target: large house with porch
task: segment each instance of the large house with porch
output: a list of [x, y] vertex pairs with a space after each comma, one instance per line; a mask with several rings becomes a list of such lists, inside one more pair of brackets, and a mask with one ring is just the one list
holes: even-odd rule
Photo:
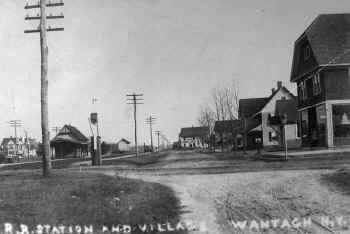
[[289, 148], [295, 148], [300, 147], [300, 141], [297, 120], [297, 99], [287, 88], [283, 86], [281, 81], [277, 81], [277, 87], [272, 89], [270, 96], [262, 98], [257, 98], [239, 99], [239, 115], [242, 122], [242, 134], [243, 142], [249, 150], [254, 148], [262, 147], [268, 150], [280, 149], [286, 146], [286, 142]]
[[333, 147], [337, 146], [350, 145], [350, 14], [321, 14], [312, 22], [295, 42], [294, 47], [294, 52], [290, 80], [298, 85], [298, 112], [301, 125], [302, 146], [323, 147]]
[[180, 133], [179, 135], [179, 139], [180, 147], [183, 148], [203, 148], [208, 147], [209, 133], [209, 128], [207, 127], [189, 127], [185, 128], [182, 128]]

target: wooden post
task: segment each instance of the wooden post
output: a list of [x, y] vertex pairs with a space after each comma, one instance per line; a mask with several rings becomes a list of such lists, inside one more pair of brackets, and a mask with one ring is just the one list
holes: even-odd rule
[[90, 148], [91, 146], [90, 150], [91, 152], [90, 151], [91, 155], [91, 160], [92, 166], [95, 166], [96, 164], [95, 154], [94, 143], [94, 136], [91, 136], [90, 139]]
[[135, 129], [134, 129], [135, 145], [136, 155], [137, 157], [139, 153], [138, 152], [137, 134], [137, 119], [136, 114], [137, 116], [136, 103], [136, 96], [133, 96], [134, 100], [134, 123]]
[[49, 139], [49, 131], [48, 108], [48, 76], [47, 78], [48, 70], [48, 52], [46, 32], [46, 0], [40, 0], [40, 12], [41, 16], [40, 27], [40, 35], [41, 57], [41, 124], [42, 132], [43, 154], [43, 176], [49, 176], [51, 168], [50, 150]]
[[[137, 101], [143, 101], [142, 97], [143, 95], [144, 94], [140, 94], [132, 93], [134, 94], [129, 94], [125, 95], [130, 99], [127, 99], [127, 101], [131, 101], [127, 104], [132, 104], [134, 108], [134, 124], [135, 128], [134, 130], [135, 140], [136, 156], [138, 156], [139, 152], [138, 152], [137, 135], [137, 119], [136, 115], [137, 113], [137, 109], [136, 109], [138, 104], [144, 104]], [[137, 98], [138, 97], [140, 98]]]
[[96, 137], [97, 148], [96, 155], [96, 159], [97, 165], [102, 165], [102, 159], [101, 144], [101, 137], [99, 136]]

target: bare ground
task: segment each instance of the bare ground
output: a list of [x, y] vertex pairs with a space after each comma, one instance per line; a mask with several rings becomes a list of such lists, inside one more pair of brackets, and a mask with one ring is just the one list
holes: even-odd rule
[[[160, 183], [172, 187], [184, 207], [184, 212], [181, 218], [184, 220], [190, 220], [198, 224], [203, 222], [207, 225], [208, 232], [197, 232], [200, 233], [224, 234], [233, 233], [333, 233], [329, 230], [338, 231], [341, 229], [336, 227], [328, 230], [327, 227], [320, 225], [321, 217], [326, 216], [335, 217], [339, 216], [350, 217], [350, 197], [338, 190], [334, 189], [327, 177], [333, 175], [331, 171], [319, 170], [321, 171], [288, 171], [268, 172], [208, 175], [175, 175], [163, 176], [141, 175], [128, 175], [128, 177], [137, 178], [152, 182]], [[264, 231], [254, 232], [247, 230], [242, 232], [232, 226], [228, 221], [235, 220], [258, 220], [262, 219], [267, 220], [275, 218], [286, 218], [290, 220], [295, 217], [311, 217], [314, 221], [311, 228], [291, 229], [286, 230], [280, 229], [269, 229]]]
[[[181, 201], [183, 208], [181, 220], [189, 220], [198, 225], [204, 223], [208, 231], [200, 232], [196, 231], [191, 233], [229, 234], [234, 233], [341, 233], [350, 233], [350, 231], [339, 226], [328, 227], [322, 223], [322, 217], [327, 216], [331, 217], [344, 216], [350, 221], [350, 198], [349, 194], [350, 174], [347, 170], [337, 171], [333, 168], [345, 168], [349, 164], [332, 164], [332, 158], [321, 162], [313, 162], [309, 160], [276, 164], [274, 163], [265, 164], [270, 166], [268, 172], [260, 162], [254, 162], [253, 172], [242, 172], [249, 163], [239, 160], [235, 162], [231, 160], [231, 164], [237, 164], [233, 171], [225, 171], [225, 168], [216, 168], [213, 174], [205, 174], [205, 166], [226, 162], [227, 158], [215, 161], [213, 156], [194, 153], [182, 154], [168, 154], [164, 159], [133, 170], [117, 170], [118, 175], [164, 184], [172, 188]], [[290, 220], [295, 217], [304, 218], [311, 217], [313, 225], [306, 227], [284, 229], [278, 228], [271, 228], [262, 230], [249, 229], [241, 230], [233, 226], [231, 221], [248, 220], [266, 220], [278, 218]], [[191, 173], [202, 167], [204, 166], [199, 172]], [[329, 169], [321, 169], [326, 165]], [[112, 174], [116, 172], [112, 170], [108, 172]], [[220, 174], [222, 170], [226, 174]], [[310, 165], [313, 170], [309, 170]]]

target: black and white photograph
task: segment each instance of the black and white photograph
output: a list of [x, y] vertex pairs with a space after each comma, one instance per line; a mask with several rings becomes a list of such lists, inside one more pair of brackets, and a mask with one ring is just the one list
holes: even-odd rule
[[110, 0], [0, 0], [0, 130], [0, 234], [268, 234], [350, 234], [350, 0], [344, 0]]

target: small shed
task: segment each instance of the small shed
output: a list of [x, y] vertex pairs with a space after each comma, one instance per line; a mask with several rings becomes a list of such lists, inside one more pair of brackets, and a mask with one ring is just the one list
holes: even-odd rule
[[130, 151], [130, 141], [127, 140], [123, 138], [116, 143], [117, 149], [117, 151], [122, 152], [126, 152]]
[[50, 145], [53, 150], [54, 157], [58, 158], [79, 157], [83, 157], [88, 155], [89, 139], [83, 134], [75, 127], [71, 125], [64, 125], [55, 137], [51, 140]]

